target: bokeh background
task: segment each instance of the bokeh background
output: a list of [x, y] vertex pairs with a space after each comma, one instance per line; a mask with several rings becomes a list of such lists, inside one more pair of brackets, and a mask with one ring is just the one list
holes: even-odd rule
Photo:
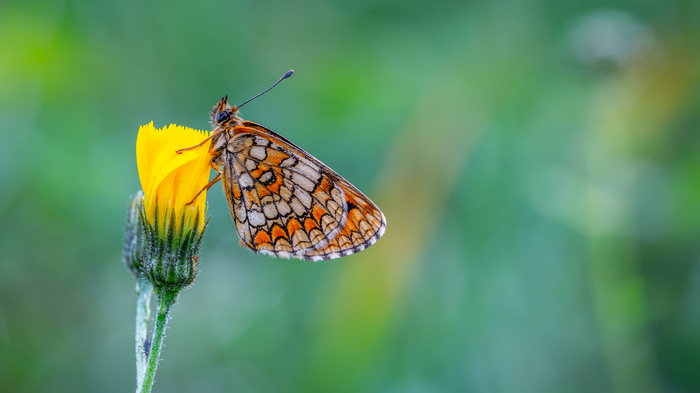
[[278, 131], [342, 174], [378, 203], [389, 221], [386, 235], [367, 251], [339, 260], [315, 263], [255, 255], [240, 246], [219, 185], [209, 195], [211, 221], [200, 255], [201, 274], [175, 307], [154, 389], [163, 392], [700, 392], [700, 2], [695, 0], [561, 1], [547, 0], [443, 1], [173, 1], [3, 0], [0, 9], [0, 392], [126, 392], [135, 389], [133, 342], [135, 301], [133, 276], [120, 262], [128, 196], [140, 189], [134, 153], [137, 129], [152, 121], [159, 127], [172, 123], [208, 130], [208, 109], [225, 94], [239, 103], [265, 88], [292, 67], [294, 76], [241, 110], [244, 117]]

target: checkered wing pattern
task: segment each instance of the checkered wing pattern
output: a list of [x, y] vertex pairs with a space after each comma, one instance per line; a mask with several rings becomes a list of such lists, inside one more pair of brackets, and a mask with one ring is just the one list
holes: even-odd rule
[[331, 169], [277, 133], [251, 122], [245, 122], [243, 126], [234, 127], [236, 135], [222, 153], [224, 188], [241, 243], [254, 251], [281, 257], [293, 257], [315, 261], [336, 258], [360, 251], [374, 243], [383, 234], [386, 224], [384, 216], [374, 203], [356, 188]]

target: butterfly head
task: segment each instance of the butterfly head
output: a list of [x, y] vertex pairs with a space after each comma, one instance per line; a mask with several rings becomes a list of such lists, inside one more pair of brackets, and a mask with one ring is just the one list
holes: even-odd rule
[[242, 123], [242, 119], [238, 115], [238, 108], [234, 106], [233, 107], [228, 104], [227, 96], [225, 96], [215, 104], [210, 113], [212, 126], [224, 128], [236, 126]]

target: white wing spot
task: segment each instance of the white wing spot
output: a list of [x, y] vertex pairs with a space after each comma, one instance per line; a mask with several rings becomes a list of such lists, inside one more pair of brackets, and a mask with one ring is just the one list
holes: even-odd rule
[[259, 178], [259, 181], [263, 183], [267, 182], [271, 179], [272, 175], [272, 172], [268, 170], [269, 171], [264, 172]]
[[263, 205], [263, 210], [266, 217], [270, 219], [276, 218], [277, 214], [277, 209], [276, 209], [274, 204], [271, 203], [264, 206]]
[[266, 157], [266, 150], [264, 147], [260, 146], [255, 146], [250, 148], [250, 155], [255, 158], [259, 160], [264, 160]]
[[259, 136], [255, 136], [255, 143], [256, 145], [267, 146], [269, 143], [269, 141], [265, 138]]
[[307, 191], [313, 191], [315, 187], [315, 185], [312, 181], [305, 177], [297, 173], [293, 173], [292, 178], [293, 182], [300, 186], [302, 188]]
[[240, 185], [245, 188], [248, 188], [253, 186], [254, 182], [252, 177], [246, 173], [245, 173], [240, 176], [239, 181]]
[[242, 222], [245, 220], [246, 216], [244, 205], [241, 203], [239, 203], [235, 208], [235, 214], [237, 219]]
[[293, 157], [288, 157], [280, 163], [281, 168], [282, 167], [294, 166], [297, 160]]
[[287, 187], [283, 186], [281, 186], [279, 195], [285, 200], [289, 201], [292, 195], [292, 192]]
[[312, 200], [310, 194], [307, 193], [300, 189], [295, 187], [294, 194], [307, 210], [311, 208]]
[[286, 201], [282, 200], [281, 199], [278, 203], [277, 201], [277, 209], [281, 215], [287, 215], [291, 210], [290, 206], [289, 205]]
[[290, 203], [291, 208], [293, 209], [296, 215], [301, 216], [306, 212], [306, 210], [302, 204], [297, 198], [293, 198]]
[[299, 162], [295, 167], [295, 169], [308, 178], [313, 180], [318, 181], [318, 180], [320, 176], [319, 169], [312, 166], [308, 164], [303, 162]]
[[260, 226], [264, 225], [266, 221], [265, 217], [261, 212], [253, 210], [251, 210], [248, 215], [250, 224], [254, 226]]

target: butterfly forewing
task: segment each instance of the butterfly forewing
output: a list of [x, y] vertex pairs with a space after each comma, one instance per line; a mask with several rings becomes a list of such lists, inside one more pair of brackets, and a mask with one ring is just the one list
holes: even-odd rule
[[283, 257], [294, 257], [311, 260], [332, 259], [360, 251], [372, 244], [383, 234], [386, 223], [383, 215], [373, 202], [334, 171], [277, 133], [251, 122], [245, 122], [243, 126], [235, 127], [235, 137], [229, 141], [227, 148], [222, 152], [224, 188], [237, 229], [242, 244], [252, 250]]

